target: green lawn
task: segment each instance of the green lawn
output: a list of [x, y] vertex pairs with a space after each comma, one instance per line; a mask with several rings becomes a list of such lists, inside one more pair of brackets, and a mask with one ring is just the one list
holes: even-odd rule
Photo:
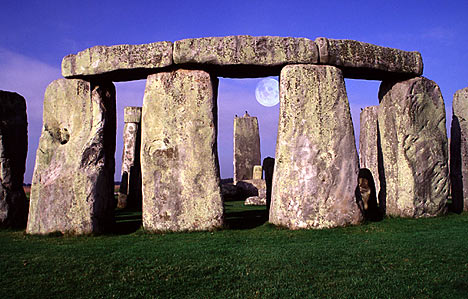
[[468, 298], [468, 213], [427, 219], [386, 219], [381, 222], [352, 227], [322, 230], [294, 231], [277, 228], [265, 222], [266, 213], [262, 207], [243, 207], [242, 202], [226, 202], [227, 229], [213, 232], [148, 234], [137, 227], [141, 224], [139, 213], [118, 211], [116, 234], [87, 237], [28, 236], [22, 231], [0, 230], [0, 298], [43, 298], [47, 297], [76, 298], [102, 297], [219, 298], [237, 297], [242, 298], [338, 297], [343, 298], [361, 297], [366, 298]]

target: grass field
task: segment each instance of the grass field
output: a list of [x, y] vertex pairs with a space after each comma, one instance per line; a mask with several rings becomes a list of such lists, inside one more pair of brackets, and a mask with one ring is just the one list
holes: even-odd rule
[[88, 237], [28, 236], [22, 231], [0, 230], [0, 298], [44, 298], [49, 297], [72, 298], [108, 297], [133, 298], [149, 297], [172, 298], [308, 298], [312, 297], [367, 298], [468, 298], [468, 213], [427, 219], [386, 219], [381, 222], [337, 229], [289, 231], [267, 224], [265, 208], [243, 206], [241, 202], [226, 202], [227, 229], [211, 232], [148, 234], [141, 230], [140, 213], [118, 211], [115, 234]]

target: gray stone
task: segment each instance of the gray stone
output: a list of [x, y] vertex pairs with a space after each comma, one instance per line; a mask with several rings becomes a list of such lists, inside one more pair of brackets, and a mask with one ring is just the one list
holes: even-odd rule
[[197, 38], [180, 40], [174, 43], [174, 63], [179, 64], [196, 65], [200, 67], [206, 68], [218, 75], [224, 77], [261, 77], [271, 75], [277, 75], [280, 71], [281, 67], [288, 64], [305, 63], [318, 63], [318, 51], [314, 41], [304, 38], [281, 37], [275, 36], [256, 36], [240, 35], [238, 36], [212, 37]]
[[456, 212], [468, 211], [468, 142], [468, 87], [463, 89], [458, 90], [454, 95], [452, 107], [453, 113], [451, 128], [450, 159], [450, 173], [452, 188], [452, 202], [451, 209]]
[[[380, 144], [378, 126], [378, 106], [371, 106], [363, 109], [360, 114], [360, 126], [359, 149], [360, 168], [366, 168], [370, 170], [375, 184], [376, 192], [378, 193], [380, 189], [379, 169], [379, 155], [381, 156], [381, 149], [379, 153]], [[381, 169], [384, 165], [380, 165]]]
[[245, 200], [244, 205], [262, 206], [265, 206], [266, 204], [266, 197], [252, 196], [253, 197], [249, 197]]
[[115, 208], [114, 189], [113, 181], [116, 125], [115, 114], [115, 89], [113, 83], [102, 83], [97, 85], [78, 79], [59, 79], [50, 84], [45, 93], [43, 116], [43, 128], [37, 152], [30, 199], [30, 209], [26, 232], [30, 234], [46, 234], [56, 232], [68, 234], [81, 234], [98, 233], [109, 230], [113, 222], [113, 212]]
[[292, 229], [311, 228], [326, 228], [359, 223], [363, 217], [356, 203], [355, 192], [358, 175], [358, 157], [354, 137], [353, 126], [342, 72], [338, 68], [331, 66], [307, 65], [290, 65], [282, 69], [280, 79], [280, 115], [273, 182], [272, 198], [269, 217], [271, 223]]
[[117, 81], [121, 81], [142, 79], [146, 78], [148, 74], [158, 71], [162, 68], [172, 65], [172, 60], [173, 46], [172, 42], [164, 41], [147, 44], [133, 45], [95, 46], [74, 54], [69, 55], [63, 58], [62, 65], [62, 75], [67, 78], [85, 78], [91, 76], [96, 76], [103, 77], [108, 80]]
[[26, 103], [25, 99], [17, 93], [0, 90], [0, 192], [0, 226], [7, 227], [24, 227], [26, 224], [28, 209], [28, 205], [25, 193], [23, 187], [23, 182], [28, 143], [27, 136], [27, 126]]
[[329, 39], [322, 37], [315, 39], [315, 41], [319, 49], [319, 58], [320, 64], [334, 65], [342, 68], [344, 76], [351, 78], [380, 80], [394, 78], [406, 78], [423, 75], [423, 63], [421, 54], [418, 52], [410, 52], [397, 49], [384, 47], [352, 40], [336, 39]]
[[181, 69], [171, 72], [164, 72], [148, 76], [142, 113], [142, 151], [141, 158], [143, 189], [143, 227], [149, 231], [167, 231], [208, 230], [223, 226], [223, 204], [221, 199], [216, 137], [217, 106], [216, 105], [217, 79], [202, 71]]
[[445, 211], [448, 194], [447, 139], [445, 123], [445, 106], [440, 90], [436, 83], [423, 77], [418, 77], [403, 81], [382, 81], [379, 92], [380, 103], [378, 113], [378, 118], [384, 169], [384, 177], [386, 184], [386, 215], [406, 217], [426, 217], [439, 215]]
[[124, 119], [125, 123], [123, 131], [123, 149], [122, 158], [121, 181], [119, 190], [117, 207], [120, 208], [133, 207], [140, 208], [142, 195], [141, 190], [141, 177], [140, 154], [141, 132], [140, 122], [141, 118], [141, 107], [125, 107], [124, 112]]
[[245, 180], [249, 180], [253, 178], [253, 170], [255, 165], [261, 165], [260, 140], [259, 134], [258, 121], [256, 117], [252, 117], [246, 112], [243, 117], [235, 117], [234, 122], [234, 152], [233, 162], [234, 168], [234, 181], [235, 185], [238, 181]]

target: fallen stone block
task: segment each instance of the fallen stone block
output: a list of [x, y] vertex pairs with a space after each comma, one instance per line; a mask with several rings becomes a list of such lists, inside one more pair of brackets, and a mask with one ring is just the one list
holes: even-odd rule
[[109, 46], [95, 46], [74, 54], [69, 55], [63, 58], [62, 65], [62, 75], [66, 78], [82, 78], [97, 77], [112, 81], [123, 81], [145, 79], [149, 74], [154, 73], [172, 65], [172, 59], [173, 47], [172, 42], [165, 41], [138, 45], [129, 45], [129, 44]]
[[273, 186], [269, 220], [273, 224], [287, 227], [291, 229], [314, 228], [326, 228], [356, 224], [362, 220], [362, 215], [357, 205], [355, 195], [359, 166], [349, 105], [343, 76], [341, 70], [332, 66], [308, 65], [290, 65], [283, 68], [280, 77], [280, 114], [273, 181]]
[[256, 36], [241, 35], [237, 36], [213, 37], [196, 38], [180, 40], [174, 43], [174, 64], [195, 65], [211, 71], [217, 76], [241, 78], [244, 77], [263, 77], [271, 75], [278, 75], [282, 67], [288, 64], [295, 64], [299, 63], [312, 64], [318, 62], [318, 51], [314, 41], [306, 38], [301, 38], [270, 36]]
[[219, 168], [217, 153], [216, 118], [216, 99], [217, 79], [202, 71], [180, 69], [172, 72], [164, 72], [148, 76], [142, 112], [142, 149], [141, 160], [143, 187], [143, 225], [146, 231], [177, 231], [210, 230], [223, 226], [223, 205], [220, 192]]
[[266, 204], [266, 197], [252, 196], [253, 197], [249, 197], [245, 200], [244, 205], [262, 206], [265, 206]]
[[77, 79], [58, 79], [49, 85], [45, 93], [43, 113], [43, 128], [38, 147], [31, 191], [29, 216], [26, 232], [30, 234], [46, 234], [56, 232], [67, 234], [82, 234], [99, 233], [110, 230], [114, 222], [115, 201], [114, 196], [114, 162], [116, 127], [115, 88], [112, 83], [95, 84]]
[[386, 184], [386, 195], [385, 206], [387, 215], [416, 218], [440, 215], [445, 212], [448, 193], [447, 136], [445, 122], [445, 106], [440, 90], [436, 83], [423, 77], [419, 77], [401, 81], [382, 81], [379, 92], [380, 105], [378, 111], [378, 118], [383, 160], [383, 174]]
[[337, 39], [331, 39], [320, 37], [315, 40], [319, 50], [319, 60], [320, 64], [333, 65], [339, 67], [343, 70], [343, 77], [360, 79], [385, 80], [399, 78], [409, 78], [422, 75], [423, 71], [423, 63], [421, 54], [415, 51], [411, 52], [401, 50], [393, 48], [384, 47], [353, 40]]
[[23, 183], [28, 144], [27, 133], [27, 126], [26, 101], [22, 96], [16, 93], [0, 90], [0, 193], [0, 226], [20, 228], [26, 226], [28, 210], [28, 202], [23, 187]]

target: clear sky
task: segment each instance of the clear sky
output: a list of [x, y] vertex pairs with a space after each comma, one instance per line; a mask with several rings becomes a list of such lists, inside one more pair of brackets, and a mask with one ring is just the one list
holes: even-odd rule
[[[424, 76], [439, 84], [446, 104], [447, 120], [451, 120], [451, 104], [454, 91], [468, 86], [468, 1], [332, 1], [274, 1], [177, 1], [104, 1], [30, 1], [3, 1], [0, 10], [0, 89], [17, 92], [26, 98], [28, 107], [29, 145], [25, 182], [31, 182], [36, 151], [42, 126], [42, 105], [45, 89], [50, 82], [61, 77], [61, 62], [63, 57], [96, 45], [137, 44], [197, 37], [249, 34], [256, 36], [267, 35], [315, 38], [321, 36], [332, 38], [352, 39], [410, 51], [421, 51], [424, 63]], [[245, 79], [241, 80], [221, 79], [218, 98], [219, 112], [219, 155], [222, 177], [232, 177], [232, 128], [234, 114], [242, 115], [246, 109], [250, 115], [258, 116], [261, 138], [262, 158], [274, 155], [279, 106], [268, 108], [262, 106], [255, 101], [255, 87], [259, 79]], [[120, 180], [120, 164], [122, 149], [123, 106], [142, 105], [145, 80], [115, 84], [117, 88], [118, 125], [115, 180]], [[359, 108], [378, 104], [377, 94], [379, 81], [346, 80], [355, 129], [359, 129]]]

